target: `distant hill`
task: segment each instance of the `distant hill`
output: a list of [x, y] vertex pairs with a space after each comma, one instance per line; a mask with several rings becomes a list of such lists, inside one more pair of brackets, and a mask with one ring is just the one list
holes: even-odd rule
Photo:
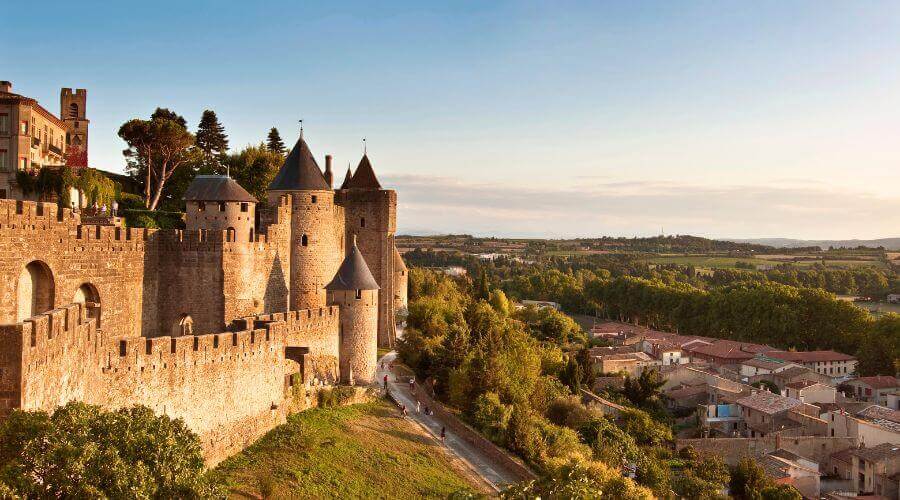
[[816, 246], [826, 249], [830, 247], [841, 248], [855, 248], [861, 246], [873, 248], [882, 247], [889, 250], [900, 250], [900, 237], [886, 238], [867, 240], [854, 239], [848, 240], [807, 240], [783, 238], [732, 239], [725, 240], [741, 243], [748, 243], [771, 246], [778, 248], [794, 248]]

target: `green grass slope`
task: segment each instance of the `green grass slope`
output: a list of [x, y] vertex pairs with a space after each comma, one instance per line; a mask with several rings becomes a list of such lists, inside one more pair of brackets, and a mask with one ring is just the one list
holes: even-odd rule
[[223, 462], [216, 469], [231, 490], [233, 499], [260, 495], [275, 498], [444, 498], [457, 491], [480, 492], [482, 488], [462, 464], [449, 457], [448, 453], [413, 422], [399, 417], [396, 410], [386, 402], [379, 401], [338, 408], [315, 409], [291, 415], [286, 424], [274, 429], [241, 453]]

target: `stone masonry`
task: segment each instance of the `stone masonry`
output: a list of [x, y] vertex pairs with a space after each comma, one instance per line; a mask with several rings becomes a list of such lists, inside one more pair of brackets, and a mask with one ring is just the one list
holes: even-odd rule
[[[74, 399], [111, 408], [143, 403], [159, 413], [181, 418], [200, 436], [208, 463], [217, 463], [285, 419], [293, 384], [348, 381], [371, 382], [374, 373], [378, 346], [392, 343], [394, 305], [405, 303], [406, 272], [393, 245], [396, 211], [396, 193], [372, 186], [370, 166], [361, 187], [335, 191], [315, 177], [322, 175], [301, 137], [295, 149], [306, 148], [305, 155], [290, 154], [269, 192], [269, 206], [262, 207], [231, 179], [223, 176], [200, 176], [187, 192], [186, 230], [161, 230], [83, 225], [78, 213], [52, 204], [0, 199], [0, 358], [0, 417], [17, 408], [49, 410]], [[327, 292], [324, 285], [337, 280], [353, 254], [370, 279], [357, 287]]]

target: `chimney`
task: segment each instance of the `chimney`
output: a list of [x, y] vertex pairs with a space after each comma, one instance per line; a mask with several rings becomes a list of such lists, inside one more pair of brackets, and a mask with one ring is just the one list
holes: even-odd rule
[[325, 158], [326, 163], [324, 176], [329, 188], [333, 187], [333, 183], [332, 160], [332, 155], [326, 155]]
[[4, 92], [11, 93], [12, 91], [12, 82], [8, 81], [3, 80], [5, 81], [0, 81], [0, 92]]

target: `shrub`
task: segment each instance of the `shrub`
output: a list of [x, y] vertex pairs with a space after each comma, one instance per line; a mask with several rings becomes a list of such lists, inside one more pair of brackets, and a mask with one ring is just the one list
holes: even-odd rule
[[178, 419], [155, 415], [151, 409], [142, 406], [106, 411], [97, 406], [74, 402], [58, 408], [54, 413], [14, 411], [0, 426], [0, 480], [19, 495], [27, 497], [50, 497], [175, 498], [221, 496], [223, 492], [204, 475], [204, 465], [199, 439]]
[[492, 441], [501, 445], [505, 445], [506, 434], [510, 419], [512, 415], [512, 407], [501, 403], [497, 394], [492, 392], [488, 392], [479, 396], [474, 403], [472, 414], [472, 420], [482, 433]]
[[346, 404], [352, 401], [355, 395], [355, 388], [348, 386], [336, 386], [332, 388], [320, 390], [317, 395], [319, 407], [324, 407], [322, 408], [341, 406]]

